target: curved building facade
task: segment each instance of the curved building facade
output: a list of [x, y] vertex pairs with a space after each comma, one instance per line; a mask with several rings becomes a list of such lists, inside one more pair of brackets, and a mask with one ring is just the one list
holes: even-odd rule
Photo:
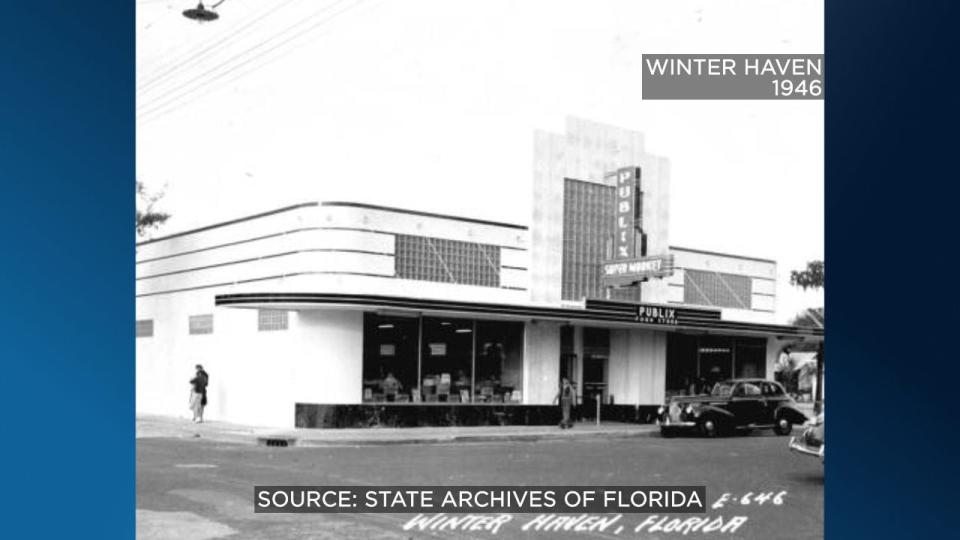
[[[203, 364], [211, 376], [208, 417], [248, 424], [283, 427], [511, 423], [551, 423], [557, 413], [551, 405], [562, 376], [574, 381], [589, 412], [599, 399], [605, 417], [644, 422], [670, 393], [685, 392], [706, 374], [771, 377], [776, 356], [787, 342], [822, 339], [822, 331], [772, 324], [776, 303], [776, 263], [771, 260], [670, 246], [668, 235], [668, 160], [644, 154], [641, 134], [573, 118], [562, 135], [539, 133], [535, 136], [534, 205], [530, 226], [350, 202], [309, 202], [146, 241], [137, 245], [137, 409], [140, 414], [186, 415], [187, 384], [194, 364]], [[618, 266], [627, 269], [627, 278], [608, 276]]]

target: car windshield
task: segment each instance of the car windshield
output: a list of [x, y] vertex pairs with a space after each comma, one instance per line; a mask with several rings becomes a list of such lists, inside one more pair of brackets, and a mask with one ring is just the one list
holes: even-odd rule
[[734, 385], [731, 383], [724, 382], [720, 382], [715, 385], [712, 390], [711, 395], [719, 397], [726, 397], [730, 396], [732, 390]]

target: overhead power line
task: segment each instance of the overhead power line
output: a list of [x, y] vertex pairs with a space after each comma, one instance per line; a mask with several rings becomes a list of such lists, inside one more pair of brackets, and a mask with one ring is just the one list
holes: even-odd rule
[[[167, 96], [187, 87], [196, 82], [200, 81], [221, 69], [225, 68], [231, 63], [242, 59], [246, 56], [252, 54], [257, 50], [284, 36], [284, 35], [297, 28], [308, 23], [312, 20], [325, 13], [346, 0], [333, 0], [335, 1], [324, 6], [310, 15], [257, 43], [252, 46], [245, 49], [207, 70], [183, 82], [166, 92]], [[150, 108], [165, 99], [165, 96], [161, 96], [138, 106], [138, 110], [145, 110]]]
[[[305, 35], [321, 27], [340, 16], [362, 4], [365, 0], [357, 0], [356, 2], [311, 25], [283, 40], [271, 47], [256, 54], [249, 56], [252, 51], [285, 34], [292, 28], [297, 27], [299, 23], [261, 42], [172, 90], [168, 94], [178, 92], [167, 99], [161, 98], [141, 107], [142, 111], [138, 115], [138, 120], [144, 120], [160, 112], [167, 112], [168, 107], [204, 88], [213, 89], [210, 85], [243, 67], [275, 51]], [[271, 62], [267, 62], [244, 71], [225, 82], [228, 83], [264, 67]], [[230, 63], [238, 59], [242, 60], [233, 66], [225, 67]], [[291, 47], [281, 53], [274, 60], [296, 47]], [[327, 7], [332, 7], [346, 0], [338, 0]], [[226, 69], [215, 74], [221, 67]], [[190, 85], [199, 80], [199, 84]]]
[[243, 19], [246, 23], [236, 28], [228, 28], [219, 39], [207, 41], [205, 47], [202, 43], [200, 48], [192, 48], [183, 52], [168, 63], [166, 67], [160, 69], [137, 87], [138, 93], [146, 93], [148, 89], [174, 77], [180, 72], [184, 71], [193, 64], [207, 57], [207, 53], [245, 34], [246, 30], [261, 23], [265, 19], [278, 12], [284, 7], [298, 0], [288, 0], [277, 6], [268, 3], [263, 9], [254, 12]]

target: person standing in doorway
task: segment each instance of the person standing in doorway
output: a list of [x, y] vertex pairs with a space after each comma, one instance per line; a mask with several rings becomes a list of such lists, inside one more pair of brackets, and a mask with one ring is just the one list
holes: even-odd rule
[[197, 364], [195, 377], [190, 380], [191, 387], [190, 402], [190, 407], [193, 413], [193, 422], [198, 423], [203, 423], [203, 414], [204, 408], [207, 404], [207, 387], [209, 383], [209, 375], [200, 364]]
[[555, 402], [559, 401], [561, 407], [562, 419], [559, 427], [562, 429], [572, 428], [573, 424], [571, 420], [571, 409], [576, 403], [576, 392], [569, 379], [565, 377], [562, 380], [561, 387], [554, 401]]

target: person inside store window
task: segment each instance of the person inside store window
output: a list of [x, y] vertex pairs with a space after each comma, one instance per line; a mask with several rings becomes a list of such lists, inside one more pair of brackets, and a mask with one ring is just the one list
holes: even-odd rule
[[385, 396], [388, 401], [391, 401], [395, 399], [397, 394], [402, 390], [402, 385], [392, 372], [388, 372], [381, 384], [382, 389]]
[[710, 370], [708, 375], [706, 379], [706, 387], [703, 391], [704, 394], [711, 394], [715, 385], [723, 379], [720, 367], [718, 366], [713, 366]]
[[466, 375], [465, 370], [458, 370], [456, 379], [454, 381], [454, 388], [459, 391], [465, 389], [469, 390], [471, 385], [470, 377]]

